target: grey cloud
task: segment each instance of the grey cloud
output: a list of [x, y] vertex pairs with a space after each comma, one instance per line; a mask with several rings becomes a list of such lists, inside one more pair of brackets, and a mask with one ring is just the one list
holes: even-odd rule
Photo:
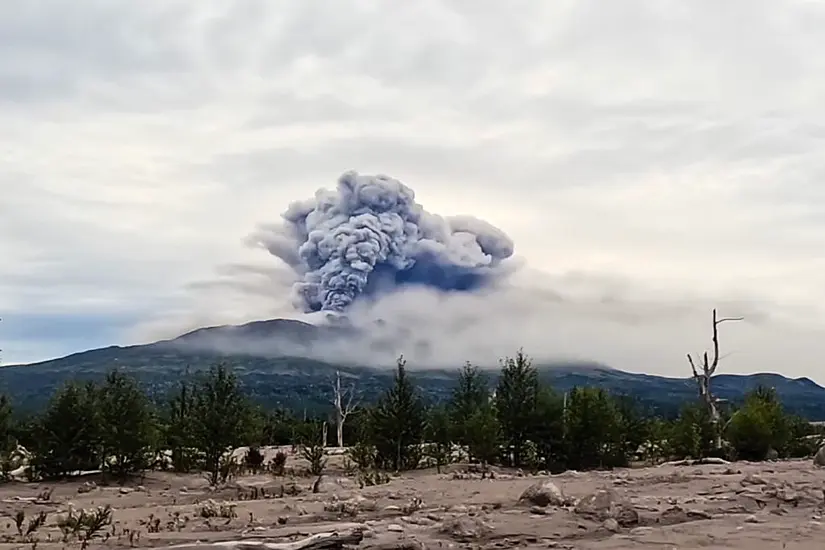
[[149, 2], [141, 4], [141, 10], [90, 0], [81, 0], [70, 5], [59, 1], [7, 3], [0, 7], [0, 74], [7, 85], [0, 97], [5, 97], [10, 90], [13, 99], [30, 101], [38, 99], [67, 98], [81, 93], [85, 81], [91, 78], [114, 79], [136, 73], [151, 73], [160, 77], [170, 75], [187, 67], [186, 51], [180, 47], [178, 38], [183, 35], [178, 24], [182, 13], [175, 10], [171, 3], [163, 4]]
[[[290, 314], [283, 300], [289, 276], [261, 257], [255, 266], [241, 240], [260, 222], [274, 222], [291, 198], [301, 198], [348, 169], [387, 173], [428, 194], [454, 198], [447, 214], [461, 214], [477, 203], [502, 211], [501, 221], [520, 231], [516, 244], [551, 273], [525, 275], [523, 284], [480, 299], [407, 294], [363, 312], [363, 317], [392, 314], [413, 324], [433, 354], [452, 360], [492, 357], [522, 344], [539, 355], [583, 355], [620, 366], [683, 373], [682, 354], [705, 344], [707, 312], [712, 305], [747, 313], [748, 323], [731, 331], [732, 368], [771, 368], [791, 356], [809, 374], [822, 350], [813, 328], [823, 323], [817, 284], [823, 240], [823, 141], [825, 76], [821, 31], [825, 10], [815, 3], [692, 2], [496, 1], [410, 3], [386, 9], [380, 3], [304, 1], [147, 1], [125, 6], [90, 0], [52, 2], [8, 2], [0, 6], [0, 114], [5, 120], [0, 159], [0, 250], [7, 261], [0, 269], [0, 305], [51, 310], [92, 307], [145, 314], [158, 332]], [[479, 345], [476, 330], [502, 336]], [[559, 276], [579, 261], [580, 272]], [[435, 324], [427, 307], [443, 313]], [[448, 342], [437, 331], [458, 335]], [[669, 290], [653, 291], [659, 279]]]

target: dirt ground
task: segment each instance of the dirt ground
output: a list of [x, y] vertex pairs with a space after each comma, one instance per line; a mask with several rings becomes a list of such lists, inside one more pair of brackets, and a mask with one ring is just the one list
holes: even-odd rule
[[[157, 547], [198, 541], [252, 540], [289, 541], [320, 532], [350, 529], [361, 524], [366, 531], [360, 548], [446, 548], [499, 549], [504, 548], [617, 549], [649, 548], [674, 549], [822, 550], [825, 539], [825, 469], [815, 469], [810, 460], [754, 464], [648, 467], [607, 472], [569, 473], [553, 476], [498, 471], [494, 479], [485, 479], [457, 464], [440, 474], [428, 469], [392, 478], [388, 483], [360, 488], [356, 477], [345, 475], [336, 456], [315, 494], [310, 491], [315, 478], [296, 476], [247, 475], [213, 491], [202, 476], [152, 472], [141, 481], [123, 486], [104, 486], [89, 479], [58, 483], [14, 483], [0, 487], [0, 541], [3, 548], [82, 548], [75, 537], [64, 543], [57, 523], [72, 506], [76, 511], [111, 504], [114, 522], [90, 541], [89, 548]], [[518, 500], [526, 488], [549, 480], [565, 495], [562, 502], [542, 507]], [[47, 522], [27, 538], [18, 534], [14, 519], [19, 510], [25, 511], [24, 533], [29, 520], [45, 510]], [[215, 511], [218, 517], [204, 518], [203, 511]]]

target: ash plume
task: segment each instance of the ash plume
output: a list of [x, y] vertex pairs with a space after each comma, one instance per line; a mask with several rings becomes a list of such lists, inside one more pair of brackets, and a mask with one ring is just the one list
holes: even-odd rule
[[341, 175], [334, 190], [320, 189], [312, 199], [292, 203], [282, 215], [283, 223], [261, 227], [250, 239], [251, 244], [261, 246], [286, 263], [298, 275], [293, 287], [295, 305], [307, 312], [323, 311], [344, 312], [361, 297], [388, 294], [401, 287], [413, 285], [444, 291], [470, 291], [482, 288], [507, 273], [501, 262], [514, 255], [514, 243], [505, 233], [485, 221], [469, 216], [444, 217], [427, 212], [415, 199], [414, 191], [399, 181], [386, 175], [363, 175], [350, 171]]

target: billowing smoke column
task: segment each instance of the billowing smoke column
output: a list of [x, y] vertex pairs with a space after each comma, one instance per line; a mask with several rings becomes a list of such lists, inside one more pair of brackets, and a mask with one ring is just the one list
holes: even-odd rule
[[500, 262], [513, 254], [514, 245], [508, 236], [488, 223], [469, 216], [443, 217], [426, 212], [415, 200], [414, 191], [396, 179], [383, 175], [371, 176], [346, 171], [339, 179], [335, 190], [319, 189], [313, 199], [292, 203], [283, 215], [284, 224], [264, 227], [251, 239], [288, 264], [300, 277], [294, 288], [298, 306], [307, 311], [344, 311], [360, 296], [389, 292], [402, 285], [417, 284], [448, 291], [469, 291], [485, 285], [500, 274]]

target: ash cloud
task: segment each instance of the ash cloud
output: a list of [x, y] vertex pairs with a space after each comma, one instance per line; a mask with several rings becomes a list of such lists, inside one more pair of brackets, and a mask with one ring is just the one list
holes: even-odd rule
[[726, 372], [770, 370], [790, 356], [816, 357], [817, 337], [776, 314], [779, 306], [760, 297], [703, 289], [690, 291], [602, 272], [545, 272], [532, 270], [515, 258], [513, 241], [492, 225], [472, 217], [442, 217], [424, 211], [410, 188], [387, 176], [363, 176], [350, 171], [340, 177], [336, 190], [319, 190], [314, 198], [289, 205], [280, 223], [261, 227], [249, 240], [284, 261], [284, 265], [224, 265], [216, 278], [190, 285], [197, 305], [180, 311], [183, 322], [167, 318], [150, 329], [152, 340], [209, 325], [239, 324], [257, 320], [289, 319], [303, 321], [319, 329], [315, 338], [270, 325], [271, 333], [240, 331], [216, 332], [188, 344], [226, 353], [240, 353], [266, 357], [301, 356], [316, 360], [389, 367], [401, 353], [416, 367], [458, 367], [466, 361], [492, 368], [497, 360], [522, 348], [541, 362], [593, 361], [621, 369], [683, 376], [688, 373], [684, 353], [704, 350], [708, 344], [708, 314], [716, 306], [727, 316], [744, 316], [746, 321], [725, 329]]
[[334, 190], [318, 189], [314, 198], [292, 203], [282, 215], [282, 223], [262, 227], [249, 238], [249, 243], [264, 248], [287, 264], [299, 278], [293, 285], [294, 305], [305, 312], [345, 312], [362, 297], [376, 297], [391, 293], [402, 287], [415, 286], [445, 291], [465, 292], [483, 289], [509, 273], [502, 263], [513, 255], [514, 243], [504, 232], [484, 221], [471, 216], [443, 217], [426, 211], [415, 199], [415, 192], [400, 181], [385, 175], [363, 175], [350, 171], [341, 175]]

